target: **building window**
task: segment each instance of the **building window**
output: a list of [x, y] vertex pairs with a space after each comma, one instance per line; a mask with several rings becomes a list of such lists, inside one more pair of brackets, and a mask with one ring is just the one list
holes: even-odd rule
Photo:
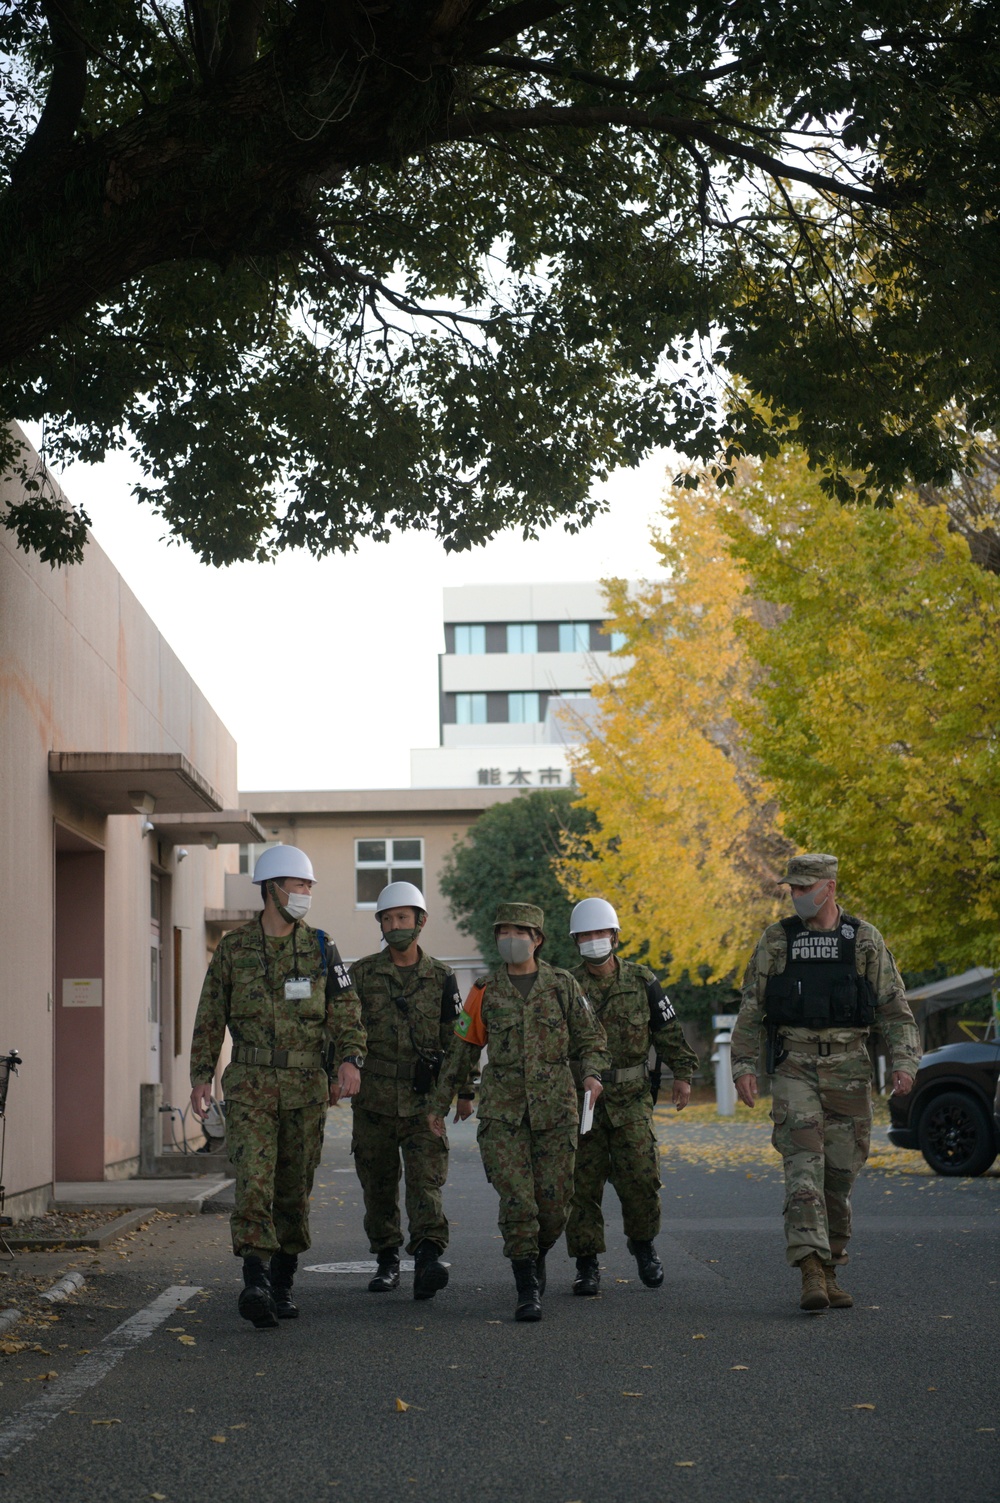
[[252, 875], [257, 860], [264, 851], [279, 843], [273, 840], [264, 843], [244, 844], [239, 846], [239, 870], [240, 874]]
[[540, 701], [539, 692], [512, 692], [508, 694], [508, 722], [513, 723], [538, 723], [540, 719]]
[[625, 648], [628, 640], [627, 633], [620, 631], [612, 631], [610, 634], [610, 651], [615, 652], [620, 651]]
[[559, 626], [559, 652], [564, 653], [587, 653], [590, 649], [590, 622], [561, 622]]
[[356, 907], [374, 909], [380, 892], [389, 882], [408, 881], [423, 890], [423, 838], [418, 838], [372, 839], [356, 839], [355, 845]]
[[486, 630], [485, 625], [455, 624], [455, 654], [460, 655], [480, 655], [486, 653]]
[[506, 625], [506, 651], [510, 654], [534, 654], [538, 652], [538, 628], [537, 623], [516, 623]]
[[487, 723], [487, 695], [483, 693], [455, 693], [455, 723], [460, 725], [483, 724]]

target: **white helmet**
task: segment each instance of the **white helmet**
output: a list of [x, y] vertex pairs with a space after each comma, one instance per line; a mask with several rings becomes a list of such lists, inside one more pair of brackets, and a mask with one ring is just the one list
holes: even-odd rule
[[577, 903], [572, 911], [570, 919], [570, 935], [604, 929], [612, 929], [617, 932], [620, 926], [615, 909], [605, 900], [598, 898], [587, 898]]
[[426, 914], [426, 904], [422, 892], [414, 884], [404, 881], [392, 882], [381, 890], [377, 901], [375, 913], [376, 919], [383, 911], [398, 907], [412, 907]]
[[311, 882], [315, 881], [312, 864], [306, 853], [297, 847], [281, 844], [276, 844], [262, 852], [256, 861], [252, 879], [253, 884], [260, 884], [284, 877], [303, 879]]

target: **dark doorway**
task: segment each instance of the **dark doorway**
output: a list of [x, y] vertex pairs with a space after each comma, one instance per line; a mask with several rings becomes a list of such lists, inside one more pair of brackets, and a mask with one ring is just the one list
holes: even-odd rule
[[105, 1169], [104, 1101], [104, 1026], [105, 1013], [104, 978], [105, 852], [57, 824], [55, 846], [54, 1025], [54, 1176], [57, 1181], [103, 1181]]

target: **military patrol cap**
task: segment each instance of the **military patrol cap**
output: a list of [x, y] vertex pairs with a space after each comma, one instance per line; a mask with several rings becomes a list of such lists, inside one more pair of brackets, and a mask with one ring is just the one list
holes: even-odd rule
[[516, 902], [503, 902], [498, 905], [493, 928], [506, 924], [531, 928], [543, 933], [544, 911], [538, 906], [530, 903]]
[[794, 857], [789, 860], [785, 874], [778, 881], [800, 887], [809, 887], [821, 880], [836, 879], [838, 867], [838, 858], [830, 854], [814, 853]]

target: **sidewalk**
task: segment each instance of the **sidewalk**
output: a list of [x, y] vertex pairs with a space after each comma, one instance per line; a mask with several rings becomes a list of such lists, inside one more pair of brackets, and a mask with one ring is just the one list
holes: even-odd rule
[[55, 1208], [78, 1206], [97, 1207], [148, 1208], [181, 1214], [200, 1214], [212, 1200], [235, 1182], [221, 1174], [185, 1179], [129, 1179], [95, 1182], [61, 1182], [54, 1185], [54, 1204]]

